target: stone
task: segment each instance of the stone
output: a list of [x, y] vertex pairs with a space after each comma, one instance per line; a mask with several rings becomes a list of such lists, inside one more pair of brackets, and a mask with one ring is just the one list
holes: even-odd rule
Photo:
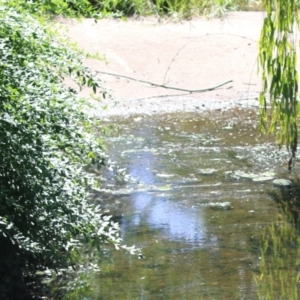
[[212, 168], [208, 168], [206, 169], [201, 169], [199, 170], [199, 174], [204, 175], [210, 175], [214, 174], [217, 170]]
[[229, 202], [210, 202], [205, 205], [213, 209], [222, 210], [228, 210], [232, 209], [231, 203]]
[[252, 181], [257, 182], [262, 182], [269, 181], [275, 178], [272, 176], [259, 176], [254, 178], [253, 177]]
[[291, 186], [292, 184], [293, 183], [289, 180], [285, 179], [275, 179], [274, 181], [273, 179], [273, 183], [275, 186], [288, 187], [286, 186]]

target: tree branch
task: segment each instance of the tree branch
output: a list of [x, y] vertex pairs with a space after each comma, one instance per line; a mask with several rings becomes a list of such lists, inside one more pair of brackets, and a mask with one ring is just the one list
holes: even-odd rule
[[203, 89], [195, 90], [186, 89], [168, 86], [167, 86], [163, 84], [158, 84], [143, 80], [137, 79], [123, 75], [116, 74], [107, 72], [97, 71], [95, 72], [98, 74], [103, 74], [111, 76], [119, 77], [128, 79], [134, 81], [151, 85], [152, 86], [168, 89], [169, 89], [186, 92], [191, 93], [199, 93], [211, 91], [216, 89], [229, 83], [234, 82], [231, 80], [229, 80], [218, 85]]

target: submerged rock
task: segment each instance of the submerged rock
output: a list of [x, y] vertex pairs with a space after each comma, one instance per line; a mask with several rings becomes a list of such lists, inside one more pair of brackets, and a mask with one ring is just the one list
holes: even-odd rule
[[156, 174], [157, 177], [166, 178], [174, 177], [176, 175], [174, 174], [170, 174], [163, 173], [159, 174]]
[[273, 183], [275, 186], [279, 186], [284, 187], [285, 185], [285, 187], [293, 185], [291, 184], [293, 183], [289, 180], [285, 179], [275, 179], [273, 182]]
[[255, 182], [262, 182], [269, 181], [274, 179], [276, 175], [274, 172], [268, 171], [267, 172], [261, 173], [257, 175], [258, 176], [252, 179]]
[[237, 179], [241, 178], [248, 179], [252, 179], [258, 176], [257, 174], [251, 173], [247, 173], [243, 171], [238, 170], [234, 172], [231, 176]]
[[254, 182], [263, 182], [272, 180], [275, 178], [272, 176], [259, 176], [252, 179]]
[[215, 173], [216, 173], [217, 170], [212, 168], [208, 168], [206, 169], [199, 169], [199, 174], [204, 175], [211, 175]]
[[254, 173], [248, 173], [241, 171], [237, 170], [239, 171], [235, 171], [231, 176], [237, 179], [243, 178], [244, 179], [250, 179], [255, 182], [262, 182], [269, 181], [275, 178], [276, 174], [273, 172], [268, 171], [266, 172], [256, 174]]
[[210, 202], [205, 205], [213, 209], [222, 210], [228, 210], [232, 209], [231, 203], [229, 202]]

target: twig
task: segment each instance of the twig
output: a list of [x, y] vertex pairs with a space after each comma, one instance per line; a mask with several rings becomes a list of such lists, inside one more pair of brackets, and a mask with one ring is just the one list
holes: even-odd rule
[[231, 82], [233, 82], [232, 80], [228, 80], [228, 81], [222, 83], [215, 86], [203, 89], [195, 90], [186, 89], [174, 87], [158, 84], [143, 80], [137, 79], [123, 75], [116, 74], [107, 72], [97, 71], [96, 72], [96, 73], [101, 74], [124, 78], [134, 81], [151, 85], [152, 86], [175, 90], [180, 91], [191, 93], [200, 93], [209, 91], [214, 90]]
[[169, 71], [172, 64], [175, 60], [176, 58], [180, 53], [189, 43], [193, 41], [194, 40], [191, 40], [189, 41], [182, 46], [177, 52], [170, 62], [164, 75], [163, 82], [163, 84], [165, 84], [165, 80], [168, 72]]
[[[191, 39], [182, 46], [177, 52], [170, 62], [164, 75], [163, 82], [164, 85], [166, 81], [167, 72], [168, 73], [172, 65], [176, 58], [185, 47], [190, 43], [194, 41], [195, 41], [195, 39]], [[205, 34], [197, 38], [201, 38], [214, 35], [228, 35], [238, 37], [244, 39], [253, 40], [251, 41], [257, 42], [256, 40], [239, 35], [226, 33], [213, 33], [209, 34]]]

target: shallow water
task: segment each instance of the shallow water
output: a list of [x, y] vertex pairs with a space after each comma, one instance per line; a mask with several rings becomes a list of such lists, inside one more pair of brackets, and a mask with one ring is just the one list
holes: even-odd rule
[[[119, 124], [119, 131], [108, 140], [108, 151], [111, 155], [112, 165], [116, 162], [121, 169], [126, 168], [126, 180], [118, 179], [114, 174], [123, 172], [113, 167], [111, 172], [105, 174], [106, 181], [99, 196], [103, 204], [113, 213], [120, 223], [125, 244], [141, 247], [143, 254], [142, 259], [122, 252], [114, 252], [100, 264], [101, 271], [95, 277], [91, 289], [85, 294], [77, 297], [84, 299], [229, 299], [257, 299], [261, 288], [264, 292], [260, 299], [267, 299], [263, 281], [256, 279], [263, 273], [261, 241], [261, 236], [274, 222], [278, 222], [278, 207], [269, 195], [269, 191], [276, 189], [272, 183], [272, 179], [287, 176], [287, 156], [285, 150], [280, 151], [265, 137], [259, 137], [256, 112], [235, 109], [227, 112], [216, 111], [197, 114], [168, 114], [156, 116], [134, 116], [124, 119], [115, 119], [110, 122]], [[288, 296], [279, 299], [295, 299]], [[294, 261], [288, 262], [293, 269]], [[281, 288], [273, 285], [272, 290]], [[268, 175], [261, 175], [268, 170]], [[269, 269], [277, 267], [268, 265]]]

